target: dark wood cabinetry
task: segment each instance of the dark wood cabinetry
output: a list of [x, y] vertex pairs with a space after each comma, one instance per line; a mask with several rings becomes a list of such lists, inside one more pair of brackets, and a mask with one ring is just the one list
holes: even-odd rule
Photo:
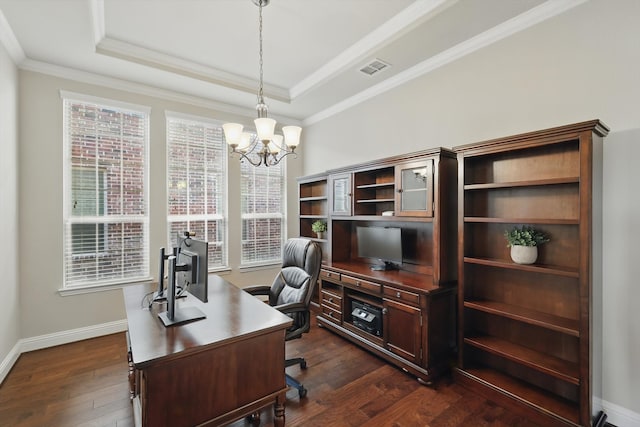
[[[592, 294], [601, 284], [600, 259], [592, 256], [593, 246], [600, 243], [601, 175], [601, 141], [609, 130], [598, 121], [591, 121], [457, 148], [459, 172], [459, 250], [459, 359], [457, 377], [466, 384], [499, 401], [518, 405], [546, 425], [591, 425], [591, 375], [593, 368], [591, 353]], [[519, 224], [531, 225], [549, 235], [551, 241], [540, 247], [536, 264], [523, 265], [512, 262], [503, 235], [506, 229]]]
[[[366, 348], [426, 382], [430, 381], [449, 366], [455, 346], [455, 299], [457, 267], [456, 256], [457, 169], [456, 156], [452, 151], [439, 148], [328, 171], [330, 237], [327, 245], [329, 255], [320, 274], [318, 324], [337, 333]], [[400, 227], [402, 234], [402, 263], [399, 270], [371, 271], [371, 259], [359, 257], [356, 233], [357, 227]]]

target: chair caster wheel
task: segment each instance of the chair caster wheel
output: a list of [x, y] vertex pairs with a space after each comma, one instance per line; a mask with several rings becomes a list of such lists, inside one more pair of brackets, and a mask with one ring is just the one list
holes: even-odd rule
[[306, 397], [307, 393], [307, 389], [306, 388], [303, 388], [299, 389], [299, 397], [302, 398]]
[[300, 364], [300, 368], [303, 369], [307, 369], [307, 365], [306, 361], [302, 361]]

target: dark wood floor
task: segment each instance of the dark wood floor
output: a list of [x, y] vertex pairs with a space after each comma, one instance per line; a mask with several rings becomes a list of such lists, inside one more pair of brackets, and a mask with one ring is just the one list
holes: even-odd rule
[[[445, 378], [432, 387], [422, 386], [412, 377], [332, 333], [314, 325], [311, 332], [300, 339], [287, 343], [287, 355], [292, 357], [302, 353], [307, 360], [309, 369], [302, 371], [297, 367], [288, 368], [288, 372], [304, 382], [309, 391], [307, 397], [301, 400], [293, 389], [287, 393], [286, 426], [408, 426], [514, 426], [533, 427], [537, 425], [469, 391]], [[125, 335], [121, 333], [23, 354], [0, 387], [0, 426], [42, 427], [93, 426], [132, 427], [133, 422], [128, 390]], [[261, 426], [273, 426], [271, 410], [264, 410], [261, 416]], [[231, 425], [235, 427], [249, 425], [248, 421], [241, 420]]]

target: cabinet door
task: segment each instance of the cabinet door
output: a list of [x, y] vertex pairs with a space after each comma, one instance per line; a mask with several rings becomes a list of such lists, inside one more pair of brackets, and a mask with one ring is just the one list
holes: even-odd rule
[[413, 363], [420, 364], [422, 356], [421, 353], [421, 311], [419, 308], [384, 298], [383, 303], [384, 322], [383, 329], [385, 344], [388, 350], [396, 354]]
[[396, 210], [395, 215], [400, 216], [425, 216], [429, 217], [433, 216], [433, 159], [426, 159], [424, 160], [397, 165], [395, 170], [396, 188], [395, 208]]
[[331, 189], [332, 193], [331, 206], [331, 213], [334, 215], [351, 215], [352, 209], [352, 199], [351, 178], [351, 174], [342, 174], [340, 175], [335, 175], [331, 177]]

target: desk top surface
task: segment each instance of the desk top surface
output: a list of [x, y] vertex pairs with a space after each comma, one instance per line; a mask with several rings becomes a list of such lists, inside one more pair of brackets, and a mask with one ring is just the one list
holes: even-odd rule
[[164, 327], [157, 314], [166, 310], [166, 303], [154, 304], [149, 310], [145, 296], [155, 289], [148, 285], [129, 286], [123, 289], [133, 363], [138, 369], [164, 358], [177, 357], [213, 347], [220, 346], [277, 330], [288, 328], [293, 321], [287, 316], [218, 276], [210, 276], [208, 286], [208, 303], [203, 303], [192, 295], [176, 300], [176, 311], [182, 307], [195, 306], [205, 314], [207, 318], [176, 326]]

